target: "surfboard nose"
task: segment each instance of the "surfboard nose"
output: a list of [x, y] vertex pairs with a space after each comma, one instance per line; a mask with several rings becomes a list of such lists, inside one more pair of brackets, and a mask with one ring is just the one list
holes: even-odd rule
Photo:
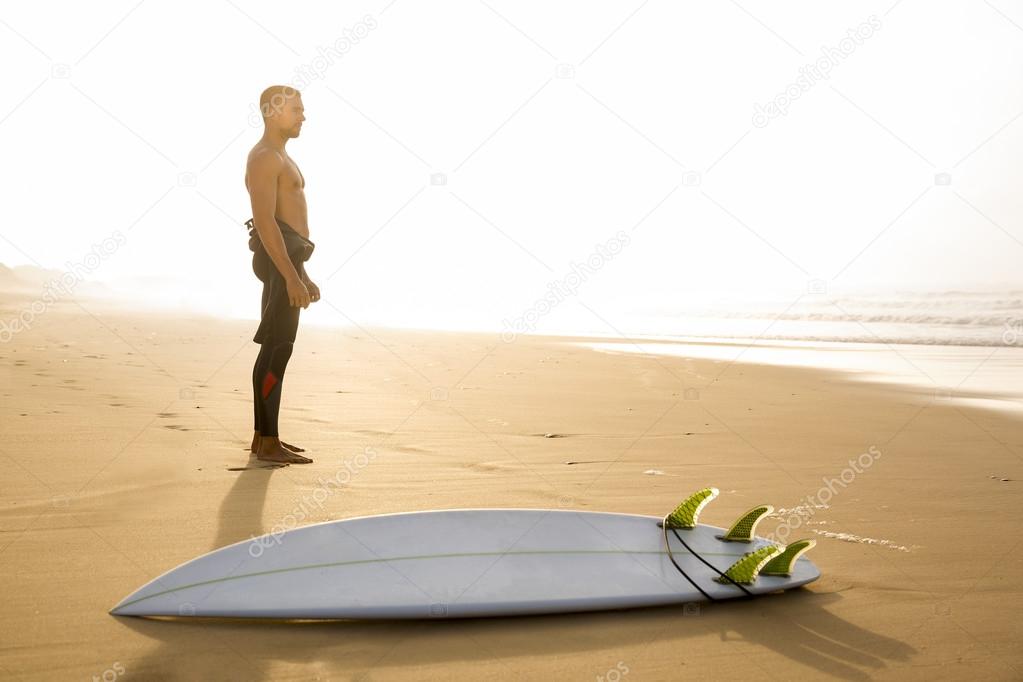
[[123, 600], [108, 611], [108, 614], [118, 616], [132, 616], [139, 615], [141, 614], [133, 613], [129, 606], [127, 606], [127, 599]]
[[146, 610], [137, 602], [144, 597], [147, 585], [126, 596], [116, 605], [108, 611], [109, 614], [120, 616], [129, 616], [150, 615], [142, 612]]
[[181, 616], [196, 615], [196, 605], [186, 602], [170, 599], [164, 596], [147, 599], [139, 591], [126, 597], [109, 611], [109, 615], [122, 616]]
[[153, 581], [141, 587], [125, 597], [107, 613], [118, 616], [191, 615], [195, 615], [195, 605], [175, 595], [173, 590], [167, 590], [164, 583]]

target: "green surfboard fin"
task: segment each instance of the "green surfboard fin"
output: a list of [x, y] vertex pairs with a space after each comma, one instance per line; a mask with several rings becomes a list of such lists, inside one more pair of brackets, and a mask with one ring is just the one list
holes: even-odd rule
[[700, 490], [690, 495], [669, 514], [664, 519], [664, 528], [691, 529], [696, 527], [699, 515], [702, 509], [719, 494], [719, 489], [711, 487]]
[[761, 574], [767, 575], [788, 577], [791, 573], [797, 559], [804, 553], [815, 546], [817, 540], [811, 539], [804, 539], [793, 542], [787, 545], [782, 552], [770, 560], [760, 571]]
[[729, 584], [733, 581], [737, 583], [748, 584], [753, 583], [764, 566], [776, 555], [783, 551], [779, 547], [772, 545], [767, 545], [744, 555], [725, 571], [724, 575], [714, 579], [717, 583]]
[[716, 536], [722, 541], [749, 542], [752, 540], [756, 527], [763, 518], [774, 511], [773, 505], [760, 505], [749, 510], [740, 517], [723, 536]]

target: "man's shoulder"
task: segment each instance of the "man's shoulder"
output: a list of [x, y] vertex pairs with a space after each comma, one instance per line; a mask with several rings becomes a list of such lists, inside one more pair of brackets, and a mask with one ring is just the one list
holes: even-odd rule
[[284, 160], [278, 151], [269, 146], [261, 144], [256, 144], [250, 151], [247, 160], [248, 167], [272, 168], [283, 166]]

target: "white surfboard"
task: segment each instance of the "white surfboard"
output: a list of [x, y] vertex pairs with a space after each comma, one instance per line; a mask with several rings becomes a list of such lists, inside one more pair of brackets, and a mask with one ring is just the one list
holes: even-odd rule
[[[781, 549], [751, 533], [749, 542], [721, 541], [726, 529], [694, 523], [690, 529], [661, 528], [667, 517], [571, 510], [499, 509], [454, 509], [366, 516], [315, 524], [239, 542], [188, 561], [138, 589], [110, 611], [114, 615], [304, 618], [415, 618], [493, 616], [628, 608], [757, 595], [800, 586], [819, 578], [819, 570], [799, 552], [788, 552], [787, 575], [754, 574], [746, 584], [722, 577], [732, 566], [757, 549], [781, 559]], [[747, 556], [746, 564], [761, 563], [760, 557]]]

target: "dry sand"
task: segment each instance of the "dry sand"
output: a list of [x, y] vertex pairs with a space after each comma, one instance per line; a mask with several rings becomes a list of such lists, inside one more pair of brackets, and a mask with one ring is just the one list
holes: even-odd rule
[[[875, 679], [1023, 679], [1020, 532], [1023, 426], [1006, 414], [965, 408], [925, 390], [848, 381], [835, 372], [678, 358], [599, 353], [556, 338], [526, 337], [504, 344], [497, 335], [302, 327], [285, 381], [281, 437], [306, 448], [315, 463], [275, 470], [229, 471], [247, 463], [252, 421], [250, 386], [254, 324], [125, 312], [83, 300], [58, 302], [0, 348], [2, 496], [0, 563], [6, 616], [0, 620], [0, 676], [6, 679], [280, 680], [331, 679], [749, 679], [753, 677]], [[794, 533], [818, 538], [812, 557], [824, 575], [805, 589], [748, 601], [705, 605], [696, 614], [674, 607], [532, 617], [409, 622], [280, 622], [118, 618], [107, 613], [126, 594], [185, 560], [279, 526], [312, 490], [369, 446], [378, 456], [319, 508], [310, 504], [304, 523], [387, 512], [466, 507], [553, 507], [662, 515], [692, 490], [712, 484], [723, 491], [701, 518], [721, 526], [757, 502], [792, 509], [873, 446], [883, 455]], [[0, 319], [9, 320], [25, 302], [8, 295], [0, 306]], [[841, 533], [890, 543], [855, 542]]]

